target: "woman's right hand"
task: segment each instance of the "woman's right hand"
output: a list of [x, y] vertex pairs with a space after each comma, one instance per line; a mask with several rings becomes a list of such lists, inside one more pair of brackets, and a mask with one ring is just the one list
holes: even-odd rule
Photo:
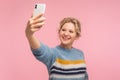
[[27, 37], [29, 37], [33, 35], [34, 33], [35, 32], [39, 30], [40, 30], [40, 29], [45, 23], [45, 18], [42, 13], [37, 16], [33, 17], [33, 16], [29, 19], [25, 30], [26, 36]]

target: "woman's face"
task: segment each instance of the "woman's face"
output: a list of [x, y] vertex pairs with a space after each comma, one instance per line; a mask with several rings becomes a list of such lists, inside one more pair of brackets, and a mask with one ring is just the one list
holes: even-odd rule
[[61, 43], [62, 46], [65, 47], [63, 46], [72, 47], [72, 45], [75, 39], [77, 38], [76, 31], [75, 27], [73, 23], [69, 22], [70, 23], [65, 23], [62, 27], [59, 32], [59, 36]]

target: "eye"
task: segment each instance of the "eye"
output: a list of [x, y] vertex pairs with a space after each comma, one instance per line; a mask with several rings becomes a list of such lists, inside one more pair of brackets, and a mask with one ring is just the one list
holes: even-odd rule
[[73, 31], [71, 30], [68, 32], [73, 33]]
[[67, 31], [65, 29], [61, 29], [63, 31]]

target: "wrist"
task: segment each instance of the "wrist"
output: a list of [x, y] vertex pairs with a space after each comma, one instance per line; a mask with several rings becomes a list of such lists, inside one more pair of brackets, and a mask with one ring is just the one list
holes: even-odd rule
[[35, 35], [31, 34], [26, 34], [26, 36], [29, 40], [30, 39]]

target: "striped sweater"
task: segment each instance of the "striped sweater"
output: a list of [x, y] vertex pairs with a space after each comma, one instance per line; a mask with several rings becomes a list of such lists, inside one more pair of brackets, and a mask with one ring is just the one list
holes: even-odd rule
[[41, 47], [37, 49], [31, 49], [35, 57], [40, 61], [44, 63], [47, 67], [49, 75], [49, 80], [88, 80], [88, 75], [86, 70], [86, 66], [84, 58], [84, 55], [82, 51], [75, 48], [70, 49], [66, 49], [59, 46], [54, 47], [56, 48], [51, 48], [47, 46], [42, 43], [41, 42]]

